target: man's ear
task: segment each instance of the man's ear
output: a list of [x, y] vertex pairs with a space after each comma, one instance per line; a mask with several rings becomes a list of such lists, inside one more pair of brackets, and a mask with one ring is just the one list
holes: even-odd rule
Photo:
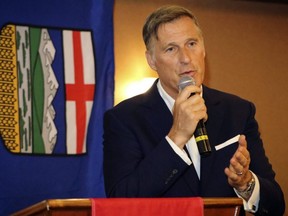
[[151, 51], [146, 50], [145, 54], [148, 65], [149, 63], [150, 68], [156, 71], [157, 71], [157, 69], [155, 65], [155, 60], [153, 56], [153, 52], [152, 54]]

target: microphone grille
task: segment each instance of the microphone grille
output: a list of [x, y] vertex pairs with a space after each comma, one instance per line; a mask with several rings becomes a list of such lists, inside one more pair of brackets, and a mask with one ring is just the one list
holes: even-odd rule
[[182, 76], [179, 81], [178, 88], [180, 91], [182, 90], [187, 86], [192, 85], [196, 85], [195, 81], [192, 77], [188, 76]]

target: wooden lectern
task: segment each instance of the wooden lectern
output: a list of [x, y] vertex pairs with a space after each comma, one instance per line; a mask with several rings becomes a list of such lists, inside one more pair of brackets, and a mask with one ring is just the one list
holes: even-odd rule
[[[50, 200], [45, 200], [29, 207], [12, 214], [12, 216], [34, 216], [39, 215], [44, 216], [71, 216], [75, 215], [80, 216], [92, 216], [91, 209], [91, 199], [48, 199]], [[243, 203], [241, 199], [237, 198], [203, 198], [204, 208], [204, 216], [214, 216], [218, 215], [225, 216], [238, 216], [241, 207]]]

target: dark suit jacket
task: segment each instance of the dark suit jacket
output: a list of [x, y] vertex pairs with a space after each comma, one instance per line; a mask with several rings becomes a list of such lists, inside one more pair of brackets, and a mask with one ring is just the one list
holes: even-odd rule
[[236, 96], [208, 88], [203, 85], [203, 96], [208, 112], [208, 119], [206, 127], [212, 149], [212, 154], [205, 158], [201, 158], [201, 176], [199, 181], [193, 165], [188, 166], [173, 150], [165, 139], [172, 125], [173, 117], [159, 93], [155, 82], [153, 86], [146, 93], [122, 102], [112, 109], [106, 112], [104, 119], [104, 176], [106, 193], [108, 197], [192, 197], [196, 196], [207, 197], [235, 197], [236, 195], [232, 187], [228, 184], [224, 169], [229, 165], [229, 161], [238, 147], [236, 143], [216, 151], [214, 147], [239, 134], [245, 134], [251, 157], [250, 169], [258, 176], [260, 183], [260, 203], [258, 215], [282, 215], [285, 208], [283, 194], [279, 186], [274, 179], [275, 174], [265, 154], [258, 130], [258, 125], [254, 117], [255, 113], [255, 108], [253, 104]]

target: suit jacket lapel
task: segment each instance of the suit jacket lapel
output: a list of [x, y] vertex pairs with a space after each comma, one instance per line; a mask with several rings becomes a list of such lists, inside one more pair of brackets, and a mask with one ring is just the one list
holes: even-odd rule
[[[216, 156], [215, 151], [216, 153], [215, 147], [218, 143], [217, 137], [219, 137], [221, 127], [218, 127], [222, 124], [223, 120], [223, 117], [224, 113], [221, 107], [221, 103], [219, 99], [214, 93], [213, 91], [205, 86], [203, 86], [203, 96], [207, 108], [208, 118], [207, 122], [205, 123], [209, 140], [212, 150], [212, 152], [210, 156], [205, 157], [201, 157], [201, 190], [205, 190], [205, 186], [209, 181], [214, 176], [210, 176], [212, 167], [214, 163]], [[224, 171], [223, 169], [223, 173], [224, 175]]]
[[[143, 101], [143, 103], [139, 111], [145, 116], [146, 120], [150, 126], [150, 130], [153, 130], [155, 135], [160, 139], [161, 139], [167, 135], [172, 125], [173, 121], [173, 116], [165, 103], [161, 97], [158, 91], [156, 84], [158, 80], [157, 80], [146, 94], [147, 96]], [[195, 195], [199, 195], [199, 179], [193, 164], [192, 164], [185, 174], [184, 178], [188, 185], [191, 189]]]
[[166, 135], [167, 135], [171, 127], [173, 121], [173, 117], [170, 111], [161, 97], [158, 91], [157, 87], [157, 83], [158, 79], [157, 79], [151, 88], [145, 93], [146, 97], [144, 98], [142, 106], [141, 106], [139, 111], [143, 116], [148, 123], [150, 130], [156, 132], [154, 133], [158, 138], [162, 138]]

